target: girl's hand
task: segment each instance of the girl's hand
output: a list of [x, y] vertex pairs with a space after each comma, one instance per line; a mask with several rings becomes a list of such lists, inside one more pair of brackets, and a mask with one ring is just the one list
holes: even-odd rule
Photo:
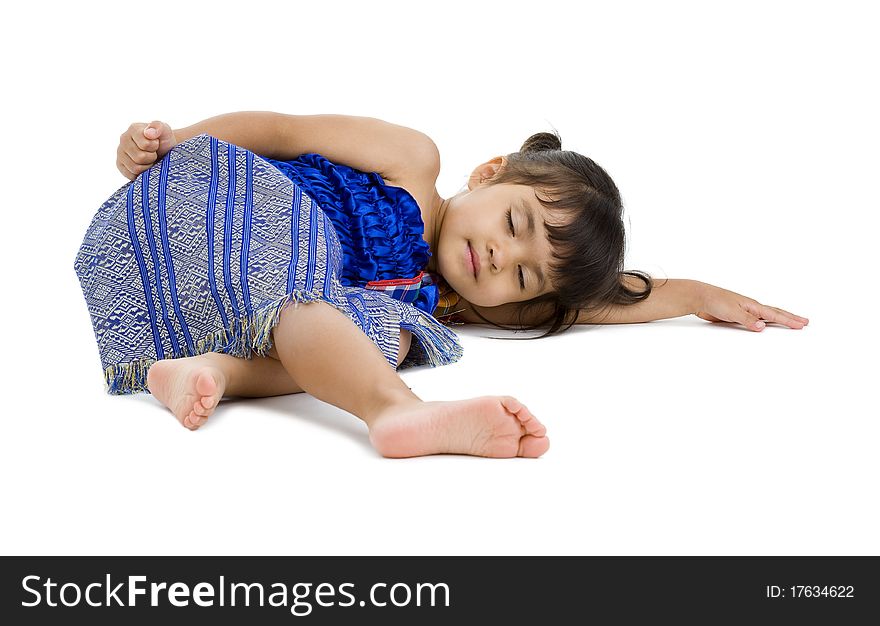
[[808, 319], [793, 314], [778, 308], [761, 304], [755, 300], [727, 290], [711, 285], [705, 284], [703, 295], [699, 309], [695, 314], [702, 319], [712, 322], [731, 322], [741, 324], [750, 330], [758, 332], [764, 329], [766, 322], [781, 324], [793, 329], [800, 329], [809, 323]]
[[148, 124], [140, 123], [132, 123], [126, 131], [121, 134], [120, 141], [117, 151], [117, 168], [128, 180], [133, 180], [142, 172], [149, 168], [179, 143], [176, 139], [172, 129], [166, 122], [154, 121]]

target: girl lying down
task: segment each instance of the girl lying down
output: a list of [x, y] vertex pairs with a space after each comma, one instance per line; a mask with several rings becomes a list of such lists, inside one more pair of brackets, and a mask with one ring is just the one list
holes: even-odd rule
[[401, 379], [397, 370], [417, 365], [439, 366], [457, 361], [463, 351], [452, 327], [464, 323], [488, 323], [504, 328], [545, 330], [545, 337], [579, 324], [642, 322], [692, 314], [713, 322], [734, 322], [759, 333], [769, 322], [800, 330], [808, 319], [696, 280], [668, 280], [659, 286], [643, 271], [623, 271], [625, 239], [620, 193], [609, 175], [589, 157], [562, 149], [558, 135], [541, 132], [529, 137], [518, 152], [495, 157], [475, 167], [464, 189], [447, 199], [435, 190], [441, 161], [434, 141], [419, 131], [371, 118], [340, 115], [289, 115], [270, 112], [234, 112], [174, 130], [166, 122], [134, 123], [120, 135], [116, 167], [129, 180], [97, 210], [74, 265], [91, 315], [109, 394], [148, 392], [165, 405], [187, 429], [196, 430], [208, 420], [224, 397], [262, 397], [305, 392], [360, 417], [368, 426], [371, 444], [385, 457], [402, 457], [446, 453], [499, 457], [540, 457], [550, 447], [546, 429], [524, 404], [512, 396], [488, 396], [452, 401], [423, 402]]

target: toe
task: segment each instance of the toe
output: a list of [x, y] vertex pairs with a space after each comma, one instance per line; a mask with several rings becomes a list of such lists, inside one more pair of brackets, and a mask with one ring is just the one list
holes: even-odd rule
[[188, 428], [192, 430], [196, 430], [197, 429], [206, 422], [207, 418], [199, 415], [192, 411], [191, 411], [187, 417], [184, 421], [184, 425]]
[[213, 376], [209, 371], [204, 370], [198, 374], [196, 382], [196, 391], [199, 396], [213, 396], [216, 392], [217, 388], [217, 384]]
[[511, 397], [502, 397], [502, 403], [509, 412], [513, 413], [515, 417], [519, 420], [524, 429], [526, 434], [541, 437], [546, 434], [546, 428], [522, 403]]
[[545, 436], [537, 437], [529, 435], [525, 435], [520, 439], [519, 450], [517, 456], [523, 457], [536, 458], [546, 453], [549, 448], [549, 438]]
[[522, 403], [513, 397], [509, 396], [501, 396], [500, 400], [503, 406], [510, 412], [515, 414], [519, 412], [523, 407]]
[[213, 396], [206, 396], [201, 398], [200, 403], [204, 408], [204, 409], [209, 410], [213, 408], [216, 404], [216, 398]]
[[527, 419], [521, 422], [527, 433], [537, 437], [542, 437], [546, 435], [546, 427], [536, 418], [526, 410], [527, 415]]

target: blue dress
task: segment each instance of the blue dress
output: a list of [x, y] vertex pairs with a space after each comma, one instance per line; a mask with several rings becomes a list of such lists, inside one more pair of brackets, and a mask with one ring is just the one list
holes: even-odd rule
[[265, 356], [272, 346], [271, 332], [285, 306], [321, 300], [340, 310], [375, 343], [392, 368], [397, 366], [400, 329], [410, 330], [414, 342], [401, 367], [447, 364], [458, 360], [463, 352], [455, 334], [431, 315], [437, 302], [436, 277], [424, 271], [430, 254], [418, 205], [406, 190], [386, 184], [378, 173], [366, 173], [333, 163], [318, 154], [307, 154], [289, 162], [268, 159], [204, 133], [177, 145], [162, 160], [116, 191], [98, 209], [83, 239], [74, 264], [93, 325], [108, 394], [124, 394], [146, 391], [146, 373], [154, 361], [217, 351], [245, 358]]
[[378, 172], [362, 172], [351, 167], [334, 163], [317, 153], [309, 153], [292, 160], [284, 161], [263, 157], [318, 203], [333, 225], [340, 242], [343, 260], [339, 278], [343, 285], [379, 289], [383, 281], [404, 282], [409, 279], [409, 289], [384, 289], [390, 296], [409, 302], [429, 315], [435, 314], [439, 297], [437, 275], [428, 275], [425, 269], [431, 256], [430, 248], [423, 237], [424, 225], [418, 203], [405, 189], [387, 184]]

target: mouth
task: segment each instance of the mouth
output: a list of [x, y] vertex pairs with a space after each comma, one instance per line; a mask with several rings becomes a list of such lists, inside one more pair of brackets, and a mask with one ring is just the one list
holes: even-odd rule
[[471, 247], [468, 241], [468, 248], [469, 260], [472, 267], [473, 274], [475, 279], [477, 279], [479, 274], [480, 266], [480, 261], [479, 256], [473, 248]]

